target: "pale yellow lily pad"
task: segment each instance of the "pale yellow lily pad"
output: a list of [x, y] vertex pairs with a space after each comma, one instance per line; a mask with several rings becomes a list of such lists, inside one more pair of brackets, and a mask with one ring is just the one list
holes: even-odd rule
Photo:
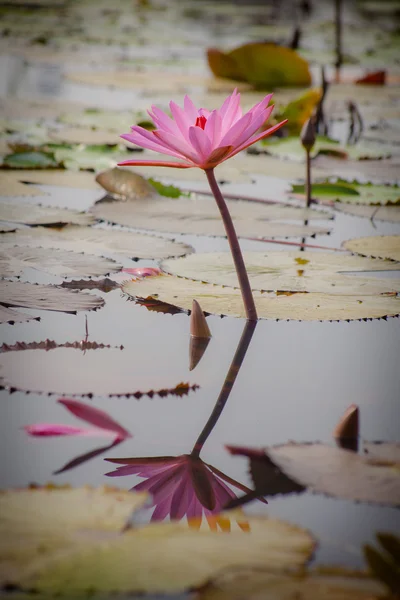
[[103, 306], [104, 302], [103, 298], [79, 291], [64, 289], [54, 286], [0, 280], [0, 303], [8, 306], [29, 308], [41, 310], [49, 310], [73, 313], [79, 311], [94, 310]]
[[[248, 252], [243, 254], [252, 289], [263, 291], [307, 292], [354, 296], [400, 292], [400, 279], [387, 279], [368, 277], [354, 277], [353, 273], [361, 273], [365, 271], [385, 271], [400, 270], [400, 265], [389, 261], [353, 256], [343, 253], [325, 253], [309, 251], [300, 252], [286, 251], [270, 251], [266, 252]], [[163, 261], [162, 269], [169, 274], [219, 285], [238, 287], [238, 279], [231, 254], [227, 252], [217, 253], [193, 254], [187, 257]]]
[[70, 171], [53, 169], [49, 170], [44, 169], [36, 170], [22, 170], [18, 169], [10, 171], [0, 170], [0, 184], [1, 194], [5, 196], [26, 196], [47, 195], [47, 193], [39, 189], [33, 185], [27, 185], [24, 183], [37, 184], [75, 188], [97, 190], [101, 191], [100, 187], [96, 182], [94, 174], [81, 171]]
[[[12, 277], [20, 275], [26, 269], [31, 268], [45, 272], [60, 277], [72, 277], [79, 276], [84, 277], [105, 275], [109, 273], [118, 271], [123, 267], [113, 260], [99, 256], [95, 256], [81, 252], [77, 252], [62, 250], [56, 247], [45, 248], [41, 247], [11, 246], [6, 247], [2, 246], [0, 249], [0, 277]], [[75, 249], [81, 249], [76, 244]]]
[[275, 465], [281, 469], [286, 475], [315, 492], [341, 498], [391, 506], [400, 506], [400, 472], [397, 464], [389, 463], [385, 461], [380, 462], [365, 455], [360, 455], [351, 451], [318, 443], [304, 444], [291, 443], [285, 445], [266, 448], [265, 452]]
[[0, 219], [9, 222], [30, 225], [51, 225], [72, 223], [76, 225], [88, 225], [93, 223], [97, 220], [89, 213], [79, 212], [75, 210], [44, 206], [20, 202], [16, 203], [8, 202], [0, 202]]
[[374, 580], [358, 573], [346, 575], [336, 574], [325, 574], [318, 572], [274, 573], [266, 569], [243, 569], [245, 570], [222, 574], [213, 581], [195, 596], [195, 600], [267, 600], [318, 600], [378, 600], [385, 593], [385, 588]]
[[375, 236], [351, 239], [344, 242], [343, 245], [349, 251], [365, 256], [386, 259], [390, 259], [396, 261], [400, 261], [400, 235], [386, 236]]
[[[214, 198], [196, 194], [189, 198], [183, 197], [172, 199], [159, 196], [154, 196], [125, 201], [105, 202], [99, 202], [90, 210], [96, 218], [127, 226], [165, 232], [171, 232], [200, 235], [225, 236], [225, 230]], [[238, 235], [244, 237], [274, 237], [307, 236], [319, 233], [327, 233], [329, 228], [311, 224], [303, 225], [304, 220], [322, 219], [331, 216], [311, 209], [273, 204], [254, 203], [228, 200], [228, 204]], [[294, 220], [300, 223], [286, 222]]]
[[47, 248], [61, 248], [67, 250], [77, 250], [97, 255], [118, 255], [134, 259], [157, 259], [188, 254], [194, 250], [186, 244], [169, 239], [118, 229], [106, 229], [81, 226], [68, 225], [60, 229], [56, 230], [52, 228], [40, 227], [19, 230], [14, 233], [9, 233], [0, 237], [1, 245], [16, 245], [41, 246]]
[[61, 560], [44, 563], [29, 575], [23, 576], [18, 581], [24, 587], [33, 587], [45, 593], [59, 593], [72, 597], [89, 589], [94, 592], [149, 592], [172, 593], [199, 586], [226, 569], [235, 569], [248, 566], [263, 567], [267, 564], [274, 571], [302, 567], [310, 557], [314, 548], [314, 541], [308, 532], [293, 525], [273, 519], [250, 517], [247, 519], [250, 531], [245, 533], [239, 530], [219, 534], [206, 530], [197, 531], [188, 527], [186, 523], [176, 523], [154, 524], [130, 531], [106, 544], [101, 543], [74, 554], [70, 553]]
[[[268, 319], [299, 320], [313, 321], [350, 320], [395, 316], [400, 314], [400, 299], [392, 295], [362, 296], [343, 296], [330, 294], [308, 293], [296, 293], [291, 295], [270, 293], [262, 293], [257, 291], [253, 294], [259, 317]], [[245, 317], [245, 312], [241, 295], [238, 289], [213, 285], [185, 279], [168, 275], [157, 276], [138, 281], [130, 281], [123, 284], [123, 291], [132, 297], [140, 299], [153, 298], [186, 310], [191, 310], [193, 298], [197, 299], [203, 310], [208, 313], [219, 314], [237, 317]]]
[[87, 487], [74, 489], [67, 486], [48, 486], [6, 491], [0, 491], [0, 581], [2, 585], [12, 582], [17, 582], [42, 568], [47, 563], [62, 558], [70, 552], [81, 550], [88, 546], [99, 544], [99, 540], [116, 539], [128, 521], [133, 511], [141, 506], [146, 500], [146, 494], [129, 492], [112, 488], [93, 488]]

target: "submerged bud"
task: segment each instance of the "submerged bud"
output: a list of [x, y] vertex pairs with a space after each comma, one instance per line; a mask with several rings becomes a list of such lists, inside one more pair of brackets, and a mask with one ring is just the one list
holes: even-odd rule
[[301, 131], [300, 138], [303, 146], [309, 153], [313, 147], [316, 141], [316, 137], [314, 121], [313, 116], [305, 122]]

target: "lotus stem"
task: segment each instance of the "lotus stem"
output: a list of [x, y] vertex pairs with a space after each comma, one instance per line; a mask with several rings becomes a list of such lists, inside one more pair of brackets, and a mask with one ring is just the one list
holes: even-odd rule
[[214, 168], [205, 170], [210, 187], [218, 206], [224, 225], [231, 251], [238, 279], [247, 318], [250, 321], [257, 321], [258, 317], [250, 284], [242, 253], [232, 219], [225, 201], [222, 195], [215, 177]]
[[205, 443], [215, 426], [222, 413], [234, 385], [248, 349], [258, 321], [252, 320], [248, 320], [245, 325], [242, 334], [234, 356], [220, 393], [213, 410], [208, 420], [195, 443], [190, 456], [198, 457]]

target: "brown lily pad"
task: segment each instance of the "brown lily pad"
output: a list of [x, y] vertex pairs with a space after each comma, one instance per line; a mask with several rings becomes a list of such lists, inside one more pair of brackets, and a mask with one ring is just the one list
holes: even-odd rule
[[351, 239], [344, 242], [343, 245], [346, 249], [354, 253], [370, 257], [400, 261], [400, 235], [375, 236]]
[[15, 223], [30, 225], [58, 225], [71, 223], [77, 225], [88, 225], [94, 223], [96, 219], [91, 214], [80, 212], [74, 210], [57, 208], [19, 202], [18, 203], [0, 202], [0, 220]]

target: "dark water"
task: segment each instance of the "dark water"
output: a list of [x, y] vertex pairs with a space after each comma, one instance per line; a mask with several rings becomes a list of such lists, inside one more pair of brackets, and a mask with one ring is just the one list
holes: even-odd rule
[[[119, 383], [126, 380], [128, 392], [174, 386], [182, 381], [200, 385], [198, 390], [182, 397], [105, 397], [98, 382], [94, 397], [84, 401], [104, 410], [133, 434], [132, 438], [65, 473], [54, 475], [67, 461], [102, 446], [103, 441], [89, 438], [29, 438], [21, 427], [38, 421], [77, 425], [76, 419], [56, 403], [57, 395], [1, 391], [0, 418], [0, 483], [3, 488], [22, 487], [30, 483], [111, 484], [129, 489], [141, 481], [136, 475], [110, 479], [104, 476], [111, 468], [104, 458], [179, 455], [190, 452], [213, 408], [243, 331], [243, 320], [210, 316], [207, 320], [213, 336], [202, 361], [193, 372], [189, 371], [189, 319], [186, 314], [168, 315], [154, 313], [127, 300], [118, 289], [108, 293], [94, 292], [107, 300], [104, 309], [87, 314], [89, 340], [124, 349], [20, 351], [12, 369], [34, 390], [51, 377], [62, 394], [68, 381], [82, 381], [86, 387], [107, 377]], [[353, 402], [360, 407], [362, 440], [394, 440], [399, 436], [400, 354], [400, 321], [396, 318], [366, 322], [290, 322], [260, 321], [228, 401], [201, 454], [202, 459], [251, 489], [247, 460], [229, 455], [225, 444], [258, 447], [294, 441], [319, 441], [332, 443], [332, 430], [345, 409]], [[244, 507], [247, 514], [270, 514], [310, 529], [320, 542], [316, 562], [362, 566], [361, 546], [374, 540], [376, 531], [400, 531], [399, 515], [396, 510], [304, 493], [300, 495], [271, 497], [267, 506], [256, 500]], [[132, 105], [133, 92], [108, 88], [92, 88], [63, 80], [64, 67], [45, 64], [28, 65], [20, 58], [5, 56], [1, 65], [5, 74], [0, 96], [56, 97], [104, 107], [126, 108]], [[85, 336], [85, 316], [34, 311], [42, 320], [19, 325], [0, 325], [1, 342], [9, 344], [50, 339], [60, 343], [81, 341]], [[337, 248], [349, 237], [400, 233], [400, 225], [336, 214], [332, 234], [305, 241]], [[224, 185], [225, 191], [282, 199], [287, 185], [271, 177], [256, 176], [254, 184]], [[49, 193], [46, 203], [86, 210], [102, 193], [44, 187]], [[201, 252], [229, 249], [224, 239], [175, 235]], [[30, 270], [20, 279], [32, 282], [59, 284], [63, 280]], [[256, 250], [277, 249], [277, 245], [246, 241], [242, 248]], [[152, 261], [133, 262], [119, 259], [126, 266], [154, 265]], [[188, 50], [187, 59], [199, 59], [198, 47]], [[139, 108], [149, 105], [148, 98], [135, 98]], [[206, 34], [216, 41], [217, 26]], [[36, 356], [43, 356], [43, 366], [37, 364]], [[158, 47], [148, 53], [157, 57]], [[51, 352], [60, 359], [47, 359]]]

